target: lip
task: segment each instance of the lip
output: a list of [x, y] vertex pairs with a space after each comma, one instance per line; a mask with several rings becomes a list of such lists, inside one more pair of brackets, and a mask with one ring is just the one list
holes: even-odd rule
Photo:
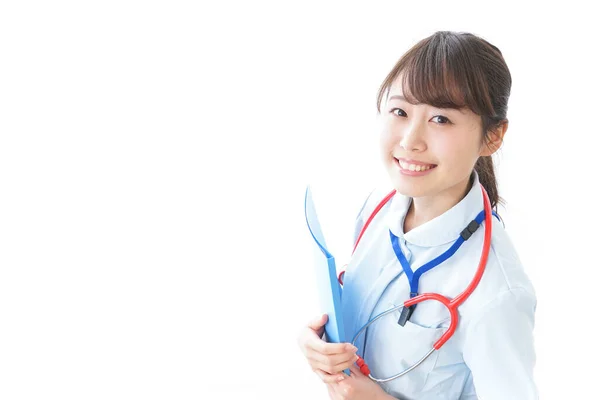
[[[438, 166], [435, 164], [431, 164], [420, 162], [415, 161], [417, 160], [409, 160], [401, 158], [395, 158], [397, 168], [398, 168], [401, 174], [408, 176], [417, 177], [427, 175], [432, 171]], [[423, 171], [412, 171], [401, 168], [400, 161], [408, 163], [418, 165], [431, 165], [432, 167], [427, 170]]]
[[431, 163], [427, 163], [415, 160], [402, 158], [396, 158], [395, 156], [395, 159], [409, 164], [419, 165], [423, 165], [427, 166], [429, 165], [436, 166], [436, 164]]

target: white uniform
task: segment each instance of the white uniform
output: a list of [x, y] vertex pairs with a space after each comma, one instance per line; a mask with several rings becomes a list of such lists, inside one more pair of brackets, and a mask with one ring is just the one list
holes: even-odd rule
[[[533, 372], [535, 361], [533, 334], [536, 299], [534, 289], [524, 271], [517, 254], [501, 222], [493, 217], [492, 243], [485, 272], [477, 288], [459, 308], [459, 323], [453, 337], [422, 364], [406, 375], [381, 385], [390, 395], [400, 399], [445, 399], [526, 400], [538, 398]], [[411, 199], [398, 193], [383, 207], [368, 227], [346, 270], [342, 298], [345, 333], [350, 340], [369, 319], [409, 299], [409, 283], [392, 248], [389, 232], [397, 236], [401, 247], [413, 271], [446, 251], [459, 236], [461, 232], [483, 209], [483, 198], [476, 172], [470, 192], [457, 205], [438, 217], [404, 234], [403, 224]], [[421, 358], [448, 327], [450, 317], [445, 307], [437, 301], [427, 301], [419, 304], [404, 328], [398, 324], [399, 310], [385, 316], [371, 325], [355, 344], [376, 378], [386, 378], [403, 371]], [[419, 294], [433, 292], [452, 298], [463, 292], [474, 277], [483, 247], [485, 221], [453, 256], [422, 275], [419, 281]], [[387, 192], [373, 192], [357, 218], [357, 233]]]

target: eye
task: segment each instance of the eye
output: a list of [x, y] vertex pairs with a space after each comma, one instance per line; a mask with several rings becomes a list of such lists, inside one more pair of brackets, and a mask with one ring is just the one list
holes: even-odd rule
[[[398, 108], [394, 108], [390, 110], [390, 114], [391, 113], [397, 116], [406, 116], [405, 112], [402, 109]], [[403, 114], [405, 115], [398, 115], [397, 111], [401, 112]]]
[[446, 117], [439, 115], [434, 117], [435, 118], [440, 118], [441, 122], [440, 124], [449, 124], [450, 122], [450, 120]]

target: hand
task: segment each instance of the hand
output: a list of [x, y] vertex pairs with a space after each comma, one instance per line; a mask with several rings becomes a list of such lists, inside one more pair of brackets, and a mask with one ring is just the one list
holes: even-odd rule
[[360, 400], [393, 399], [378, 384], [363, 374], [355, 364], [350, 367], [351, 376], [339, 382], [328, 383], [327, 386], [329, 395], [332, 400]]
[[327, 343], [321, 339], [328, 316], [325, 314], [320, 317], [310, 322], [306, 327], [302, 329], [298, 338], [298, 344], [307, 359], [310, 366], [315, 373], [326, 383], [336, 382], [349, 377], [342, 372], [344, 369], [348, 369], [357, 359], [356, 353], [357, 348], [348, 343]]

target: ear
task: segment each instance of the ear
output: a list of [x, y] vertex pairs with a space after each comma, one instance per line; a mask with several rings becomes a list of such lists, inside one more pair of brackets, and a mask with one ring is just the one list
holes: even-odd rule
[[480, 153], [480, 156], [490, 156], [496, 152], [501, 146], [503, 142], [504, 136], [508, 127], [508, 120], [503, 120], [494, 130], [490, 131], [484, 140], [485, 142], [482, 146]]

